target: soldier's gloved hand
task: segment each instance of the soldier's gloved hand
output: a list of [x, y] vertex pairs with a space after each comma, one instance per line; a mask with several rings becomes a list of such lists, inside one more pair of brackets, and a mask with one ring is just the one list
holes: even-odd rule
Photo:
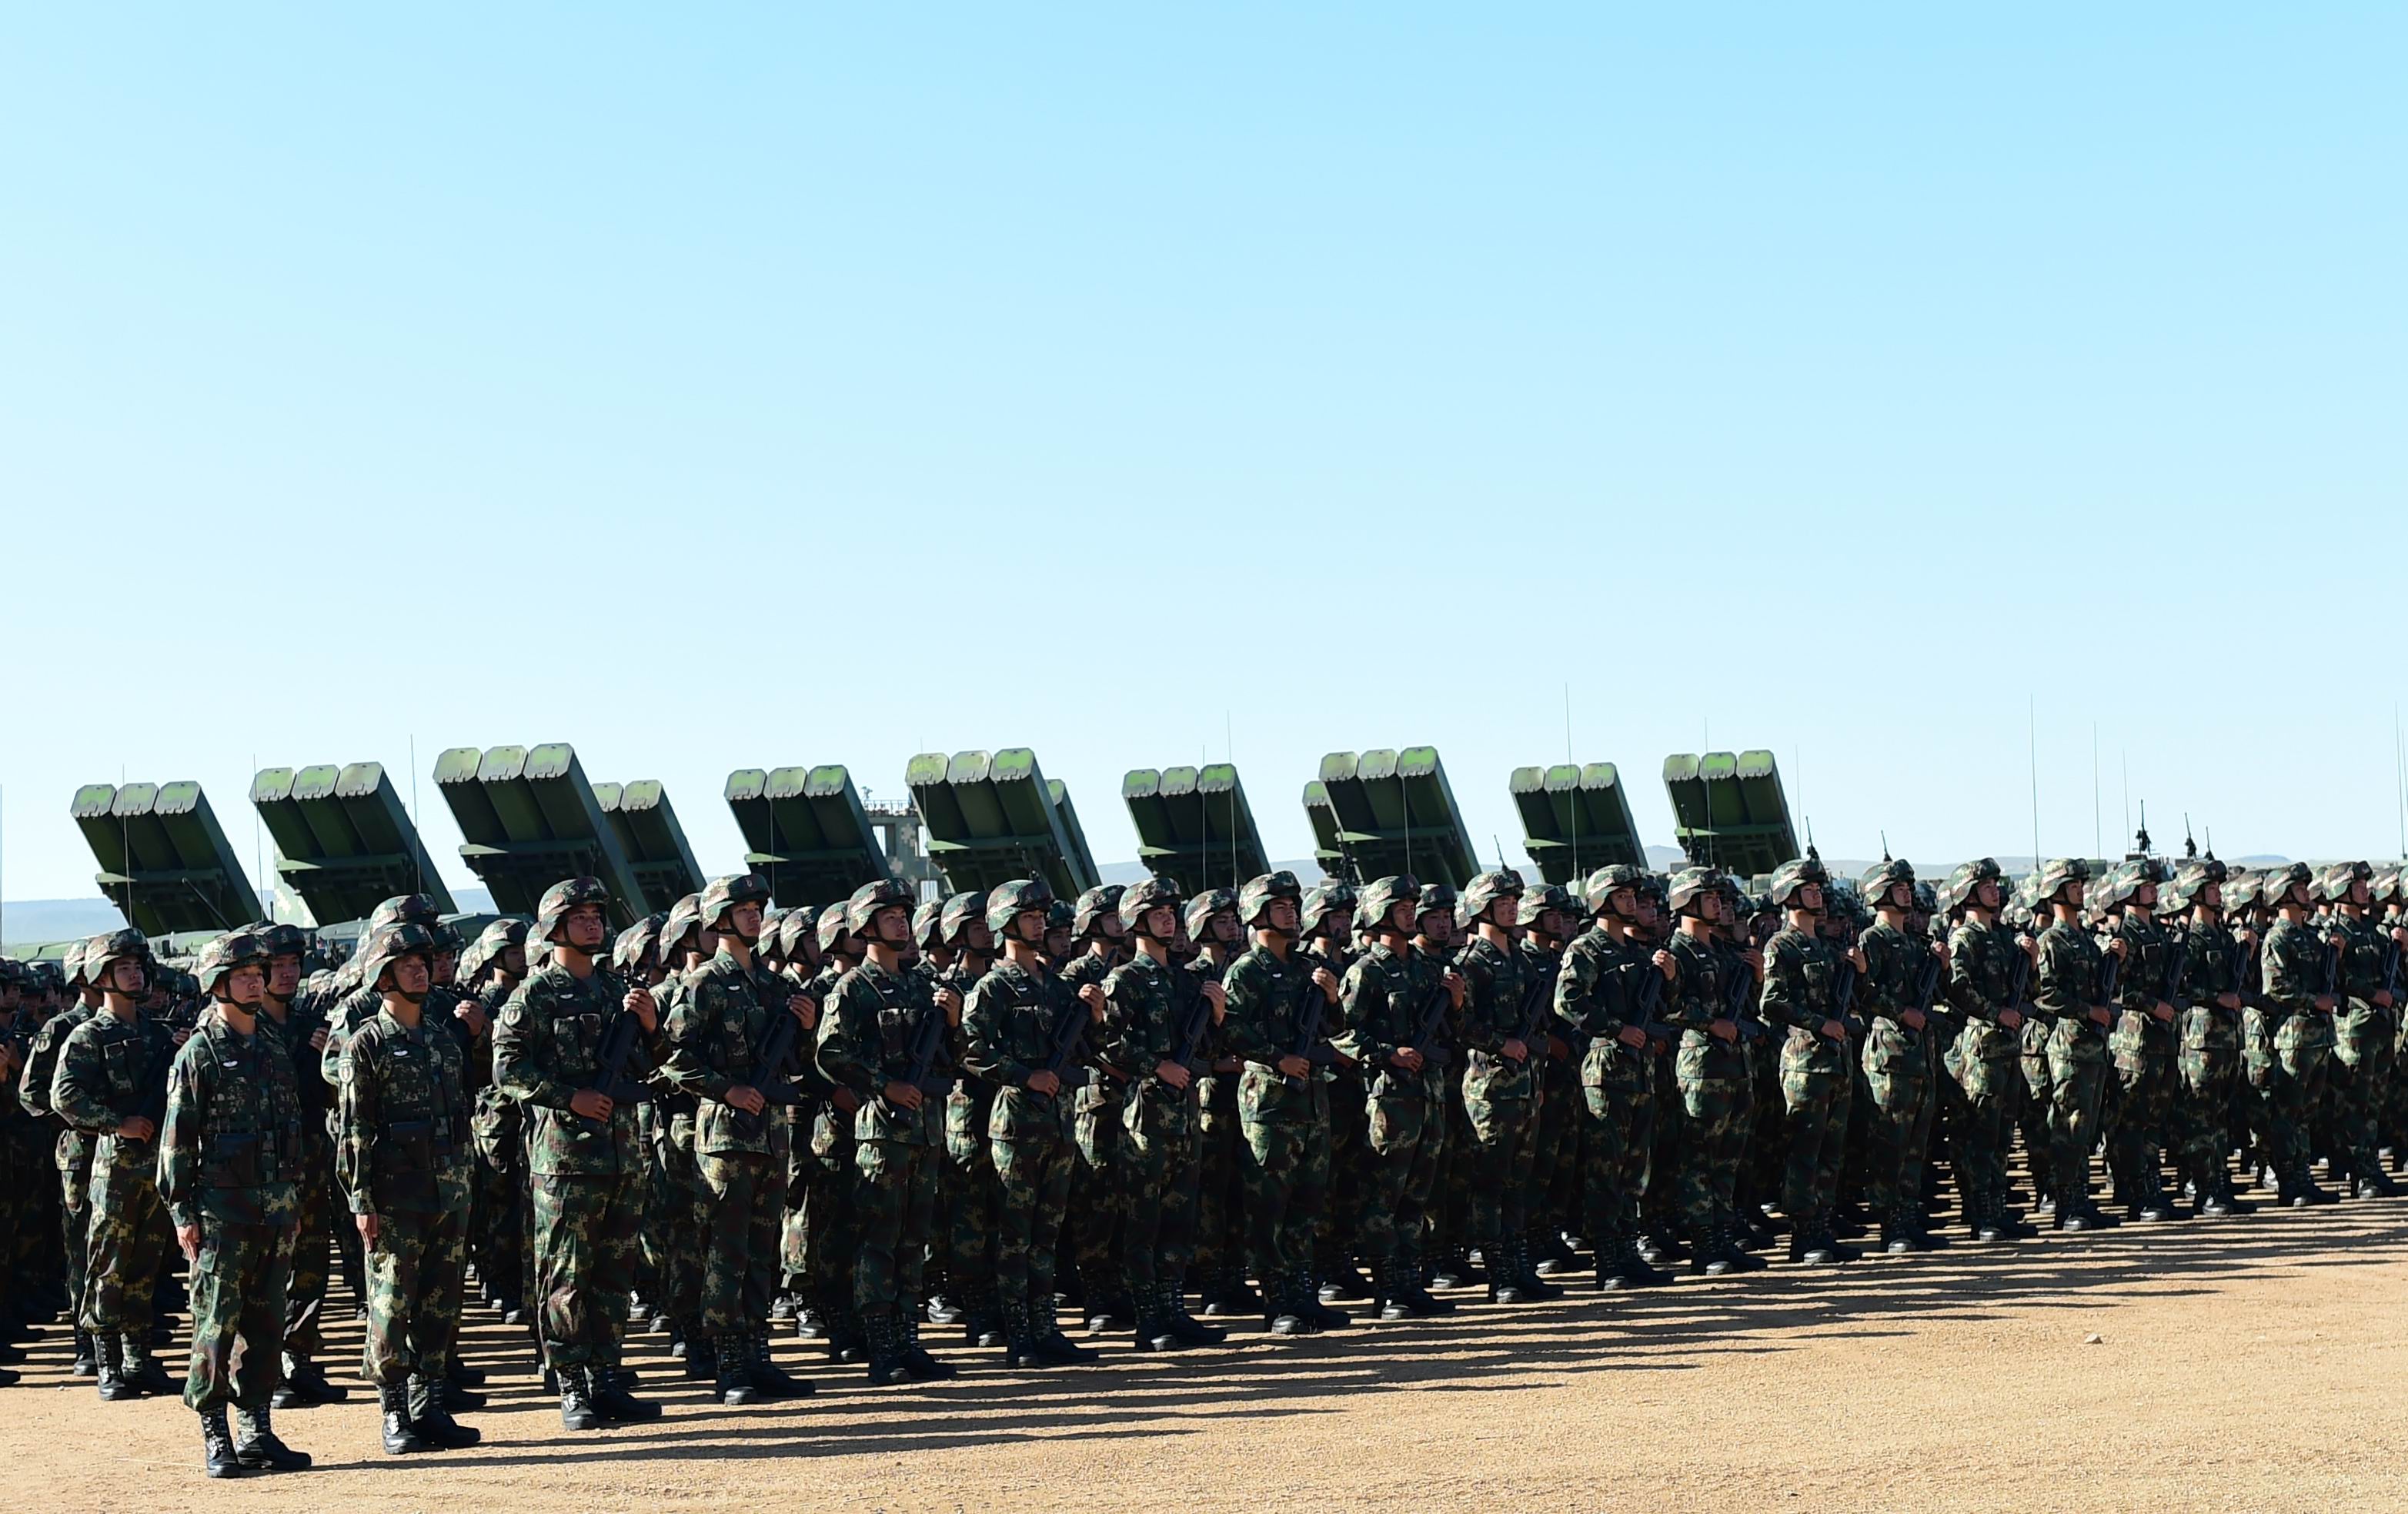
[[200, 1225], [196, 1224], [177, 1225], [176, 1233], [178, 1244], [188, 1262], [196, 1262], [202, 1238]]

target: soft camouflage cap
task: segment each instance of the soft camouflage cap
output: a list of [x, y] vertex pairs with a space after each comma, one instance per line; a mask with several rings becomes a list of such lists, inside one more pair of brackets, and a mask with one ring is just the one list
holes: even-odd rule
[[867, 938], [877, 913], [886, 908], [899, 906], [909, 909], [915, 901], [911, 890], [897, 880], [887, 878], [865, 884], [855, 890], [844, 906], [844, 925], [847, 933], [858, 938]]
[[939, 922], [939, 933], [943, 944], [952, 946], [961, 946], [964, 934], [973, 922], [982, 922], [986, 895], [974, 889], [954, 894], [943, 902]]
[[414, 922], [406, 922], [380, 928], [371, 932], [358, 960], [360, 984], [372, 988], [378, 986], [385, 971], [398, 959], [414, 954], [432, 958], [435, 948], [432, 934], [424, 926]]
[[1644, 869], [1626, 864], [1613, 864], [1595, 870], [1588, 877], [1584, 887], [1584, 896], [1590, 915], [1608, 914], [1612, 894], [1627, 888], [1635, 893], [1646, 887], [1651, 876]]
[[1050, 930], [1053, 906], [1058, 903], [1045, 881], [1038, 878], [1010, 880], [997, 886], [985, 896], [984, 919], [991, 932], [999, 940], [1008, 938], [1017, 916], [1025, 912], [1034, 910], [1045, 913]]
[[1299, 907], [1299, 932], [1308, 936], [1318, 934], [1326, 929], [1327, 919], [1334, 915], [1350, 921], [1357, 904], [1357, 894], [1352, 885], [1342, 880], [1326, 879], [1306, 893]]
[[[1811, 885], [1825, 888], [1830, 881], [1828, 872], [1817, 858], [1803, 858], [1783, 863], [1770, 876], [1766, 896], [1775, 907], [1787, 909], [1804, 887]], [[1827, 892], [1825, 908], [1829, 904]]]
[[245, 929], [224, 934], [206, 944], [200, 951], [194, 973], [201, 992], [216, 998], [219, 986], [238, 968], [249, 965], [265, 969], [269, 954], [261, 937]]
[[700, 920], [715, 930], [721, 928], [728, 912], [738, 902], [752, 902], [767, 906], [772, 895], [767, 881], [759, 873], [746, 872], [713, 879], [701, 892], [696, 902]]
[[1681, 870], [1671, 877], [1667, 898], [1668, 907], [1675, 913], [1686, 913], [1698, 898], [1709, 892], [1719, 892], [1724, 888], [1726, 880], [1717, 869], [1708, 866], [1691, 866]]
[[1466, 887], [1456, 908], [1458, 924], [1467, 926], [1486, 916], [1499, 900], [1519, 900], [1525, 895], [1525, 885], [1519, 873], [1510, 869], [1484, 872], [1474, 876]]
[[388, 898], [377, 905], [370, 915], [366, 928], [370, 932], [382, 927], [406, 921], [432, 927], [439, 921], [441, 911], [432, 897], [422, 892]]
[[1239, 892], [1236, 905], [1241, 923], [1250, 929], [1264, 928], [1264, 916], [1273, 900], [1285, 899], [1301, 902], [1302, 891], [1299, 882], [1292, 872], [1281, 870], [1250, 879]]
[[1176, 911], [1182, 905], [1183, 898], [1177, 884], [1166, 876], [1154, 875], [1125, 889], [1118, 901], [1118, 912], [1126, 930], [1133, 933], [1140, 933], [1143, 917], [1153, 908], [1167, 905]]
[[1568, 919], [1580, 914], [1578, 903], [1565, 886], [1546, 884], [1535, 888], [1526, 888], [1518, 897], [1515, 923], [1523, 928], [1536, 928], [1545, 911], [1553, 910]]
[[1124, 890], [1121, 886], [1106, 884], [1091, 887], [1081, 894], [1076, 901], [1073, 923], [1074, 934], [1083, 940], [1093, 935], [1105, 916], [1118, 914]]
[[1354, 925], [1359, 931], [1389, 930], [1388, 919], [1398, 902], [1411, 902], [1418, 905], [1422, 896], [1421, 885], [1411, 875], [1391, 875], [1375, 880], [1361, 891], [1355, 907]]
[[607, 912], [611, 897], [607, 887], [598, 878], [581, 875], [554, 884], [542, 895], [538, 904], [535, 935], [546, 942], [554, 942], [563, 920], [574, 909], [590, 904], [601, 906]]

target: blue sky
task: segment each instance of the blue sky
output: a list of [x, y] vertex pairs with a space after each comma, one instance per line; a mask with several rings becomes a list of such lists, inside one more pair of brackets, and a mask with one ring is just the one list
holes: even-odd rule
[[[1656, 768], [1668, 751], [1772, 745], [1828, 853], [1947, 858], [2029, 849], [2027, 700], [2036, 709], [2042, 847], [2091, 849], [2095, 726], [2112, 847], [2126, 771], [2164, 834], [2186, 810], [2229, 852], [2389, 856], [2400, 844], [2393, 743], [2401, 545], [2402, 16], [2392, 7], [234, 7], [27, 10], [0, 50], [0, 499], [7, 500], [5, 890], [13, 898], [84, 894], [93, 867], [64, 811], [81, 780], [200, 778], [246, 856], [251, 765], [433, 757], [444, 745], [572, 740], [595, 778], [664, 778], [709, 869], [739, 849], [718, 790], [731, 767], [838, 760], [890, 796], [912, 751], [1027, 744], [1074, 791], [1100, 858], [1133, 855], [1115, 787], [1125, 769], [1234, 754], [1274, 854], [1307, 850], [1297, 791], [1326, 750], [1434, 742], [1476, 836], [1515, 838], [1506, 771], [1572, 747], [1625, 767], [1647, 839], [1670, 839]], [[436, 849], [458, 840], [426, 784]]]

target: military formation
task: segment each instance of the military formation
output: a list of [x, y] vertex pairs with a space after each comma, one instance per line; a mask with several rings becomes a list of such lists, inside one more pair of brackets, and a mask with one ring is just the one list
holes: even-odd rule
[[[2388, 1167], [2408, 1152], [2408, 1079], [2395, 1079], [2408, 897], [2401, 873], [2357, 863], [2245, 872], [2209, 858], [2049, 861], [2017, 882], [1986, 859], [1928, 882], [1901, 860], [1835, 880], [1810, 850], [1753, 887], [1713, 869], [1600, 868], [1575, 892], [1494, 870], [1456, 888], [1403, 876], [1305, 886], [1285, 871], [1191, 895], [1165, 876], [1062, 900], [1034, 878], [936, 901], [884, 880], [823, 908], [775, 909], [762, 877], [731, 875], [614, 935], [606, 887], [578, 877], [465, 942], [421, 895], [386, 901], [339, 966], [296, 927], [260, 923], [211, 940], [186, 972], [123, 930], [32, 965], [0, 960], [0, 1068], [11, 1077], [0, 1320], [11, 1349], [62, 1316], [102, 1400], [179, 1392], [197, 1415], [209, 1476], [306, 1468], [272, 1415], [350, 1397], [326, 1373], [324, 1317], [340, 1279], [365, 1321], [359, 1368], [396, 1456], [474, 1446], [480, 1373], [456, 1348], [472, 1304], [521, 1329], [571, 1432], [658, 1419], [624, 1360], [630, 1333], [662, 1336], [693, 1392], [738, 1406], [809, 1395], [772, 1352], [787, 1334], [881, 1385], [953, 1377], [923, 1333], [941, 1330], [1015, 1370], [1094, 1363], [1100, 1336], [1152, 1353], [1211, 1348], [1236, 1325], [1295, 1337], [1498, 1305], [1791, 1265], [1821, 1268], [1951, 1244], [2011, 1245], [2039, 1233], [2234, 1217], [2267, 1200], [2292, 1207], [2394, 1196]], [[179, 1309], [191, 1317], [181, 1388], [158, 1359]]]

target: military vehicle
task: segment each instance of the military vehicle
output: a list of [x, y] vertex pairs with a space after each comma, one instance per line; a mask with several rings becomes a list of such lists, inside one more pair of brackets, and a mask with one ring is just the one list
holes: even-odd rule
[[1424, 881], [1442, 881], [1459, 889], [1481, 869], [1435, 747], [1331, 753], [1322, 758], [1318, 777], [1305, 786], [1303, 803], [1316, 838], [1315, 856], [1326, 873], [1360, 885], [1383, 876], [1410, 874]]
[[745, 865], [767, 879], [775, 903], [781, 907], [825, 904], [843, 899], [864, 884], [889, 876], [921, 888], [936, 876], [923, 843], [917, 809], [865, 805], [845, 766], [796, 766], [769, 770], [745, 769], [730, 772], [724, 794], [746, 844]]
[[1569, 763], [1516, 768], [1510, 776], [1509, 787], [1524, 825], [1523, 845], [1543, 879], [1550, 884], [1575, 885], [1597, 868], [1617, 864], [1646, 867], [1646, 858], [1615, 766], [1608, 761], [1579, 765]]
[[985, 891], [1015, 878], [1043, 876], [1058, 898], [1071, 898], [1098, 882], [1098, 873], [1066, 787], [1043, 777], [1032, 751], [1016, 747], [994, 752], [928, 753], [910, 758], [905, 778], [926, 832], [928, 857], [941, 872], [949, 892]]
[[1219, 763], [1130, 771], [1123, 779], [1122, 795], [1138, 834], [1140, 858], [1153, 872], [1170, 877], [1191, 892], [1216, 886], [1234, 887], [1271, 869], [1235, 765]]

